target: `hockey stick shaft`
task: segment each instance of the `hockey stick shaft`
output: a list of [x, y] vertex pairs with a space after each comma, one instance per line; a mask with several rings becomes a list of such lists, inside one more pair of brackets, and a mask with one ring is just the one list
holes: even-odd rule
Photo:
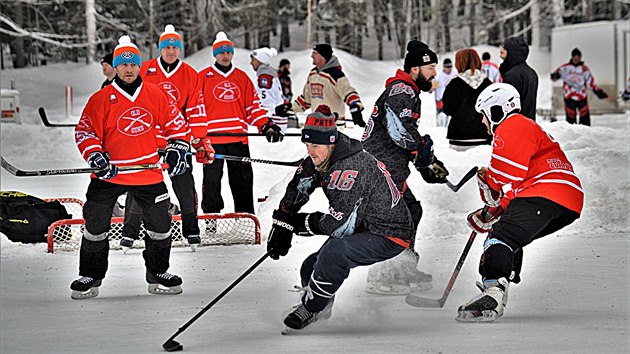
[[[4, 158], [0, 157], [0, 163], [3, 168], [13, 175], [18, 177], [41, 176], [63, 175], [76, 174], [91, 173], [101, 171], [99, 168], [78, 168], [58, 169], [36, 170], [23, 170], [19, 169], [8, 162]], [[143, 164], [139, 165], [118, 166], [119, 171], [128, 171], [154, 169], [168, 169], [168, 164]]]
[[452, 183], [447, 179], [446, 182], [447, 186], [454, 192], [456, 192], [465, 184], [471, 179], [474, 177], [478, 170], [478, 166], [475, 166], [468, 171], [456, 185]]
[[[269, 252], [267, 252], [248, 269], [243, 273], [214, 299], [193, 317], [181, 327], [179, 328], [177, 332], [170, 337], [163, 345], [164, 349], [166, 349], [173, 346], [174, 339], [183, 332], [206, 312], [219, 301], [237, 285], [264, 261], [270, 256]], [[179, 344], [175, 342], [176, 345], [180, 345]]]
[[233, 161], [249, 162], [269, 164], [275, 165], [288, 166], [293, 166], [298, 167], [304, 160], [303, 158], [299, 160], [295, 161], [280, 161], [260, 159], [249, 158], [249, 157], [234, 156], [219, 154], [215, 154], [214, 157], [218, 159], [221, 159]]
[[41, 119], [45, 127], [75, 127], [78, 125], [76, 124], [62, 124], [52, 123], [48, 120], [47, 115], [44, 108], [43, 107], [39, 107], [38, 111]]

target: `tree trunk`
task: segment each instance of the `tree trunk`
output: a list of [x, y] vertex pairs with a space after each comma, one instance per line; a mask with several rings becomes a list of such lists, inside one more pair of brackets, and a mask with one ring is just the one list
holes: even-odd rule
[[194, 4], [197, 23], [195, 27], [197, 33], [195, 33], [196, 39], [195, 41], [199, 49], [206, 47], [209, 43], [209, 40], [213, 34], [209, 33], [209, 29], [208, 24], [209, 23], [206, 10], [207, 6], [207, 0], [195, 0]]
[[554, 27], [558, 27], [563, 26], [564, 22], [563, 20], [564, 6], [564, 0], [552, 0], [552, 9], [553, 25]]
[[540, 48], [541, 44], [540, 39], [541, 32], [540, 31], [541, 23], [540, 18], [541, 20], [540, 7], [539, 0], [536, 0], [530, 9], [531, 36], [531, 46], [534, 48]]
[[449, 13], [450, 9], [448, 7], [447, 0], [442, 0], [441, 12], [443, 25], [444, 37], [444, 51], [448, 52], [451, 51], [450, 25], [449, 17]]
[[90, 63], [95, 60], [96, 52], [96, 20], [95, 15], [96, 11], [94, 6], [96, 2], [93, 0], [86, 0], [86, 5], [85, 9], [86, 17], [86, 30], [88, 45], [87, 58], [87, 62]]
[[[13, 64], [14, 68], [24, 68], [26, 65], [26, 61], [24, 43], [24, 37], [17, 37], [15, 40], [15, 59]], [[21, 2], [17, 2], [15, 5], [15, 22], [18, 26], [23, 27], [23, 6]]]

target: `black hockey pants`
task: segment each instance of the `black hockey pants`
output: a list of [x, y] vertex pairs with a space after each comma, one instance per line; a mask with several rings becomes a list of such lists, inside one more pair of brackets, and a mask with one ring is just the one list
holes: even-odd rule
[[85, 230], [81, 244], [79, 266], [79, 275], [99, 279], [104, 279], [108, 266], [108, 259], [109, 245], [108, 234], [112, 212], [117, 199], [121, 194], [131, 193], [142, 209], [143, 221], [148, 234], [145, 240], [145, 248], [143, 255], [147, 271], [155, 273], [164, 273], [169, 269], [170, 247], [171, 243], [170, 230], [171, 218], [168, 211], [170, 205], [170, 201], [166, 185], [162, 182], [156, 184], [136, 186], [114, 184], [94, 178], [91, 181], [86, 194], [86, 202], [83, 208], [83, 214], [85, 221]]
[[572, 124], [577, 124], [577, 116], [579, 112], [579, 124], [590, 126], [590, 117], [589, 106], [586, 98], [582, 100], [578, 101], [571, 99], [565, 99], [565, 111], [567, 123], [568, 122]]

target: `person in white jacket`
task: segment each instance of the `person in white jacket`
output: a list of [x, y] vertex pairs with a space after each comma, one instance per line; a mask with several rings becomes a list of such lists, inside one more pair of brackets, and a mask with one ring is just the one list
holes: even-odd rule
[[286, 131], [288, 119], [287, 109], [284, 101], [281, 83], [277, 77], [277, 72], [269, 64], [270, 59], [277, 54], [277, 49], [264, 47], [254, 50], [250, 55], [251, 60], [250, 63], [252, 67], [256, 72], [257, 78], [255, 86], [262, 105], [267, 111], [268, 117], [272, 119], [274, 123], [280, 127], [283, 132]]

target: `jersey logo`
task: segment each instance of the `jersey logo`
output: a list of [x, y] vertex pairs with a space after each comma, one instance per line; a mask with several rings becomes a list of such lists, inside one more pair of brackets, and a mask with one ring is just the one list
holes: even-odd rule
[[344, 170], [346, 171], [335, 170], [331, 175], [327, 188], [332, 190], [337, 189], [343, 191], [349, 191], [353, 186], [358, 175], [358, 171], [354, 170]]
[[397, 188], [391, 177], [390, 173], [386, 168], [385, 164], [379, 161], [378, 160], [377, 165], [377, 166], [381, 172], [382, 172], [386, 179], [388, 186], [390, 190], [391, 197], [391, 201], [392, 203], [390, 208], [392, 208], [398, 204], [401, 199], [401, 194]]
[[415, 93], [411, 87], [403, 83], [398, 83], [393, 85], [390, 91], [389, 96], [394, 96], [399, 94], [404, 93], [412, 97], [412, 98], [415, 97]]
[[138, 136], [146, 133], [150, 131], [153, 125], [153, 117], [147, 110], [141, 107], [132, 107], [126, 111], [118, 118], [117, 125], [118, 132], [128, 136]]
[[215, 86], [213, 91], [214, 97], [218, 100], [224, 102], [231, 102], [236, 100], [240, 98], [240, 88], [233, 83], [229, 81], [224, 81]]
[[156, 75], [157, 75], [157, 69], [153, 67], [149, 67], [147, 72], [147, 76]]
[[310, 84], [311, 92], [311, 97], [314, 98], [323, 99], [324, 97], [324, 85], [322, 84], [316, 83], [312, 83]]
[[178, 103], [179, 101], [181, 96], [179, 90], [173, 83], [166, 81], [158, 84], [164, 91], [167, 95], [169, 99], [170, 103]]
[[502, 149], [505, 145], [504, 141], [503, 140], [499, 135], [495, 134], [492, 145], [493, 147], [493, 149], [497, 150]]
[[273, 81], [271, 80], [273, 79], [272, 76], [268, 75], [264, 74], [266, 75], [260, 75], [258, 78], [258, 84], [259, 88], [264, 89], [270, 89], [272, 86]]
[[572, 165], [568, 162], [565, 162], [559, 158], [550, 158], [546, 160], [548, 164], [551, 169], [560, 169], [564, 170], [573, 171]]
[[379, 109], [377, 105], [375, 105], [371, 114], [372, 117], [377, 117], [379, 113]]

